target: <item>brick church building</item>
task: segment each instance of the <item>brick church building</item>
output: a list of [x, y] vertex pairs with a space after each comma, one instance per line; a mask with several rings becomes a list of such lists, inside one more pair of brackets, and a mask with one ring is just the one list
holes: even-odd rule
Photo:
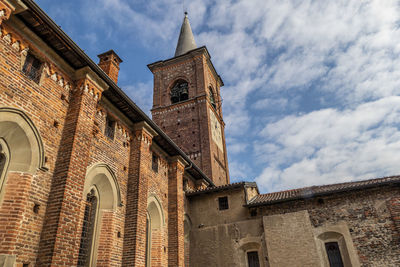
[[0, 266], [172, 266], [241, 266], [245, 267], [290, 266], [400, 266], [400, 175], [356, 182], [310, 187], [260, 195], [255, 182], [230, 183], [220, 91], [224, 84], [214, 67], [206, 47], [197, 47], [188, 19], [185, 14], [174, 57], [147, 65], [154, 76], [152, 120], [118, 86], [119, 57], [113, 50], [100, 54], [97, 65], [32, 0], [0, 0]]

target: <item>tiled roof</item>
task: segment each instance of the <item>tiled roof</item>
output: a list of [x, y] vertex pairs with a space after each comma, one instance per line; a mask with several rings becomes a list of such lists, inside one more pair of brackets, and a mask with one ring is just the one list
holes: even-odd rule
[[367, 180], [335, 184], [318, 186], [314, 186], [297, 189], [287, 190], [283, 191], [264, 194], [259, 195], [250, 200], [247, 206], [257, 206], [261, 205], [270, 204], [294, 200], [304, 199], [316, 197], [334, 193], [346, 192], [347, 191], [365, 189], [380, 186], [394, 184], [400, 184], [400, 176], [390, 176], [392, 177], [387, 177]]
[[253, 187], [257, 187], [257, 184], [254, 182], [236, 182], [238, 183], [233, 183], [219, 186], [209, 187], [203, 189], [192, 191], [186, 192], [186, 196], [191, 196], [208, 193], [224, 191], [225, 190], [240, 188], [247, 186]]

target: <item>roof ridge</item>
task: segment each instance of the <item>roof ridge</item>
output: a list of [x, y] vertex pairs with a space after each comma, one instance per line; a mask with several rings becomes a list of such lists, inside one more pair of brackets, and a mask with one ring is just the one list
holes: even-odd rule
[[290, 189], [277, 191], [265, 193], [259, 195], [265, 195], [281, 193], [287, 192], [298, 191], [303, 191], [309, 189], [326, 188], [324, 187], [343, 185], [348, 185], [360, 183], [364, 183], [374, 181], [382, 180], [390, 178], [400, 178], [400, 176], [398, 175], [395, 175], [391, 176], [387, 176], [378, 178], [374, 178], [363, 180], [357, 180], [345, 182], [337, 183], [326, 184], [320, 185], [315, 185], [297, 188]]

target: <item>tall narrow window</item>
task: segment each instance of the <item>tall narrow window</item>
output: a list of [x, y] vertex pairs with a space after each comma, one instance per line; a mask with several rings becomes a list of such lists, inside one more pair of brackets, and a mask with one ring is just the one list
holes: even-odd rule
[[260, 267], [259, 262], [258, 252], [257, 251], [253, 251], [251, 252], [247, 252], [248, 263], [248, 267]]
[[150, 244], [151, 240], [151, 227], [149, 218], [147, 216], [146, 221], [146, 236], [145, 259], [145, 265], [146, 267], [150, 267], [150, 254], [151, 248]]
[[154, 172], [158, 172], [158, 164], [159, 158], [154, 152], [152, 155], [152, 169]]
[[189, 96], [188, 91], [189, 91], [188, 84], [187, 82], [183, 80], [178, 80], [180, 81], [177, 81], [173, 88], [172, 87], [170, 95], [171, 97], [171, 101], [173, 104], [176, 103], [183, 101], [188, 100]]
[[2, 147], [1, 141], [3, 141], [0, 138], [0, 201], [1, 201], [3, 190], [3, 189], [5, 185], [5, 180], [8, 162], [9, 157], [9, 153], [4, 143]]
[[0, 144], [0, 189], [2, 184], [1, 181], [3, 180], [1, 179], [3, 176], [4, 171], [5, 173], [6, 161], [7, 159], [5, 155], [2, 151], [2, 148]]
[[213, 91], [211, 87], [209, 87], [209, 97], [211, 105], [215, 108], [213, 109], [216, 109], [216, 104], [214, 95]]
[[115, 121], [109, 116], [106, 117], [106, 118], [105, 135], [112, 140], [114, 139], [115, 125]]
[[225, 210], [229, 208], [228, 201], [228, 197], [220, 197], [218, 198], [219, 206], [219, 210]]
[[81, 237], [79, 253], [77, 266], [89, 266], [91, 258], [91, 252], [93, 244], [95, 223], [96, 219], [97, 203], [98, 201], [93, 188], [87, 196], [85, 210]]
[[39, 84], [42, 71], [42, 62], [34, 56], [32, 54], [28, 53], [22, 70], [30, 79]]
[[329, 243], [325, 243], [325, 246], [329, 261], [330, 267], [344, 267], [340, 251], [339, 246], [337, 242], [327, 242]]

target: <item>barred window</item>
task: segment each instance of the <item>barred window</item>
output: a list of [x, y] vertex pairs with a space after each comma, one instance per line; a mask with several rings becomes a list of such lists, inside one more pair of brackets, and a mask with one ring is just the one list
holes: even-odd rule
[[98, 201], [93, 188], [87, 196], [83, 222], [81, 238], [79, 251], [78, 262], [77, 266], [88, 266], [90, 262], [91, 256], [91, 252], [93, 244], [94, 230], [95, 222], [96, 218], [97, 204]]
[[22, 70], [25, 75], [35, 82], [38, 83], [40, 82], [40, 78], [42, 73], [42, 62], [34, 56], [32, 54], [28, 53]]
[[105, 135], [112, 140], [114, 139], [115, 127], [115, 121], [108, 116], [106, 118]]
[[260, 267], [258, 253], [257, 251], [253, 251], [251, 252], [247, 252], [248, 266], [251, 267]]
[[331, 267], [342, 267], [344, 266], [343, 263], [339, 247], [338, 242], [326, 242], [325, 245], [326, 251], [327, 253], [330, 266]]
[[188, 84], [187, 82], [183, 80], [178, 80], [180, 81], [177, 81], [173, 88], [172, 87], [170, 95], [171, 97], [171, 101], [173, 104], [176, 103], [183, 101], [188, 100], [189, 96], [188, 91]]
[[224, 210], [229, 209], [228, 201], [228, 197], [224, 196], [226, 197], [220, 197], [218, 198], [219, 204], [219, 210]]

